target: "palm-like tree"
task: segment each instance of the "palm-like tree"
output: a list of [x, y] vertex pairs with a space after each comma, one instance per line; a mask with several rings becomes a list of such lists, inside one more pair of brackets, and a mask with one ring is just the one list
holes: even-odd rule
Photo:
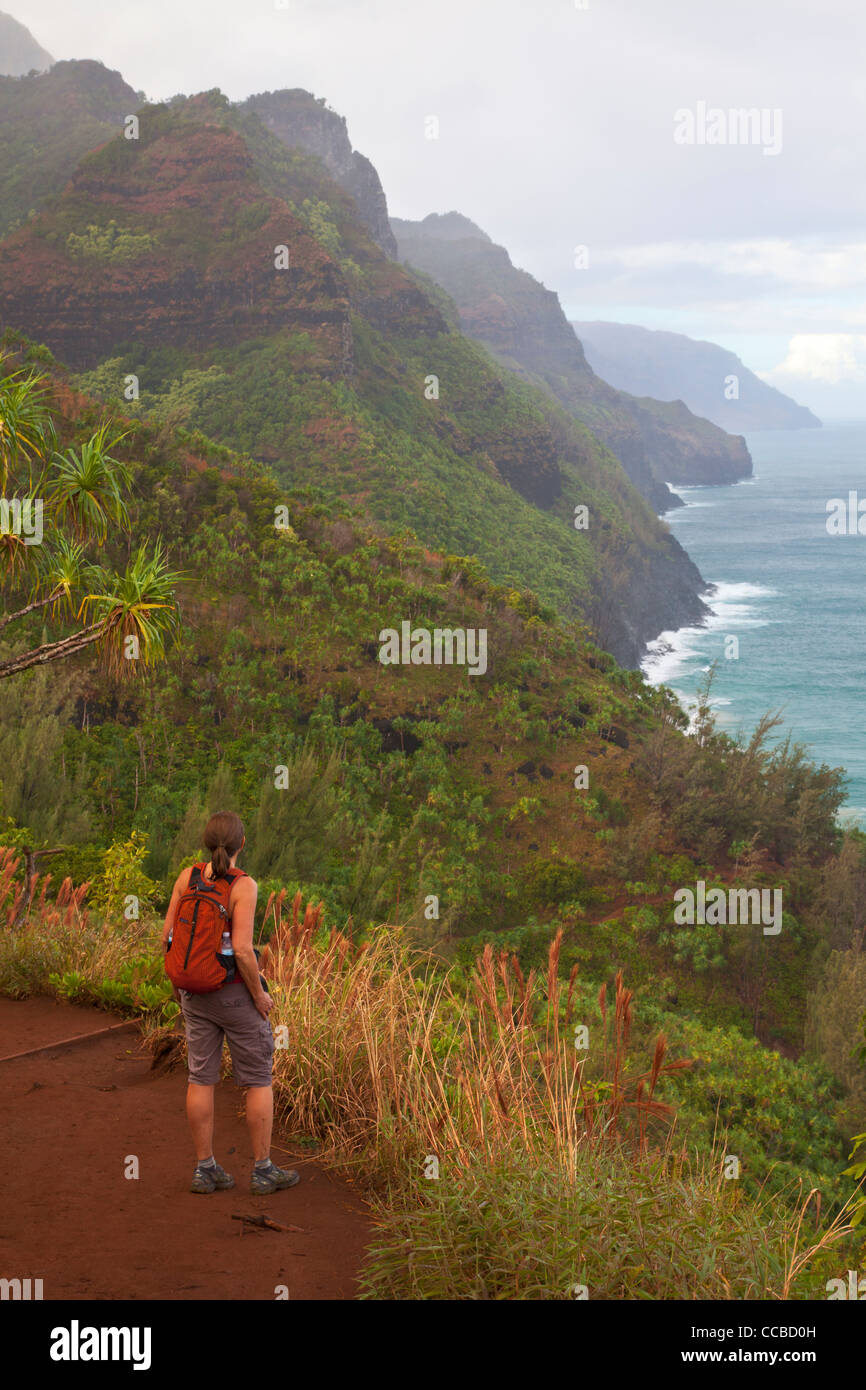
[[121, 492], [131, 486], [132, 476], [129, 467], [111, 456], [110, 450], [122, 441], [126, 433], [112, 432], [110, 426], [104, 423], [78, 450], [71, 448], [53, 455], [47, 503], [58, 526], [68, 526], [79, 540], [91, 535], [100, 546], [107, 537], [110, 521], [125, 529], [129, 523], [128, 512]]
[[[75, 608], [73, 598], [74, 592], [81, 589], [88, 567], [83, 548], [80, 544], [60, 534], [53, 547], [27, 548], [17, 536], [9, 535], [0, 537], [1, 542], [11, 542], [9, 547], [3, 546], [7, 579], [15, 576], [16, 567], [21, 572], [31, 565], [36, 570], [30, 600], [25, 606], [18, 610], [0, 617], [0, 629], [30, 613], [50, 606], [55, 614], [62, 604], [74, 616]], [[17, 553], [12, 547], [15, 543], [18, 547]]]
[[141, 543], [121, 574], [92, 563], [86, 556], [89, 544], [104, 545], [112, 525], [129, 534], [129, 512], [123, 496], [132, 483], [130, 467], [110, 453], [126, 435], [107, 422], [79, 447], [59, 452], [49, 411], [47, 378], [15, 371], [0, 378], [0, 444], [4, 485], [26, 460], [29, 496], [43, 505], [46, 544], [26, 545], [21, 535], [0, 533], [0, 582], [18, 589], [29, 572], [33, 576], [29, 601], [17, 611], [0, 615], [0, 630], [40, 609], [50, 610], [55, 616], [61, 611], [85, 625], [64, 638], [46, 643], [0, 663], [0, 680], [35, 666], [62, 659], [97, 643], [105, 669], [119, 678], [160, 660], [180, 623], [173, 590], [183, 576], [169, 568], [162, 543]]
[[34, 594], [45, 591], [48, 596], [40, 600], [40, 605], [45, 606], [50, 604], [55, 615], [62, 605], [71, 616], [75, 614], [74, 594], [80, 591], [91, 568], [86, 558], [83, 544], [60, 533], [51, 547], [41, 548], [38, 560], [38, 575], [34, 588]]
[[162, 543], [158, 541], [152, 550], [145, 542], [138, 549], [121, 576], [98, 569], [92, 570], [92, 576], [101, 580], [100, 588], [84, 597], [78, 612], [79, 620], [95, 613], [100, 615], [101, 629], [100, 646], [105, 668], [118, 677], [133, 663], [140, 661], [145, 668], [164, 656], [167, 640], [174, 635], [180, 623], [174, 599], [174, 589], [183, 576], [168, 567]]
[[[152, 550], [146, 542], [141, 545], [122, 574], [115, 574], [98, 566], [83, 566], [82, 576], [98, 586], [82, 600], [77, 612], [78, 619], [90, 617], [91, 621], [65, 639], [48, 643], [0, 663], [0, 680], [35, 666], [68, 657], [95, 643], [99, 644], [103, 664], [110, 674], [119, 678], [151, 665], [164, 655], [169, 641], [181, 625], [173, 591], [184, 576], [168, 567], [162, 544], [158, 541]], [[7, 622], [43, 605], [61, 603], [68, 592], [57, 568], [57, 582], [48, 597], [30, 605], [2, 621]], [[67, 554], [71, 570], [75, 557]]]
[[[16, 470], [20, 462], [44, 459], [50, 454], [55, 440], [54, 428], [49, 411], [49, 396], [47, 380], [44, 375], [19, 369], [0, 377], [0, 489], [5, 493], [10, 473]], [[0, 371], [4, 359], [0, 356]]]

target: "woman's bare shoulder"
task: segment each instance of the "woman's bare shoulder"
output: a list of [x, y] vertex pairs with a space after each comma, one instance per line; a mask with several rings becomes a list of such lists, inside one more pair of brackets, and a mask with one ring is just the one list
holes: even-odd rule
[[189, 885], [194, 865], [182, 869], [177, 876], [174, 887], [174, 892], [178, 894], [183, 894]]

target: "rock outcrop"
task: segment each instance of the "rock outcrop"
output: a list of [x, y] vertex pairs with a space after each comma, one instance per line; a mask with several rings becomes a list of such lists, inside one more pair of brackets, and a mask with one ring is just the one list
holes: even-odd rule
[[386, 196], [377, 172], [368, 158], [353, 149], [348, 135], [346, 119], [328, 107], [324, 101], [301, 89], [286, 89], [252, 96], [242, 103], [242, 109], [252, 111], [285, 145], [302, 149], [320, 158], [331, 176], [356, 201], [361, 219], [375, 242], [390, 256], [397, 257], [397, 246], [389, 221]]

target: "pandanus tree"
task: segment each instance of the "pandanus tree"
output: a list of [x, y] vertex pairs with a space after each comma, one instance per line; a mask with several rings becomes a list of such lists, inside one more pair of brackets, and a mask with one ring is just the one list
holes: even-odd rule
[[[0, 680], [30, 668], [66, 658], [94, 645], [106, 670], [118, 678], [162, 659], [179, 622], [174, 588], [182, 577], [170, 568], [161, 542], [140, 541], [122, 571], [116, 571], [95, 559], [112, 533], [132, 539], [126, 498], [133, 482], [129, 466], [111, 455], [125, 437], [113, 424], [101, 424], [85, 442], [60, 449], [50, 409], [50, 385], [43, 375], [21, 369], [5, 373], [0, 360], [0, 476], [3, 486], [0, 502], [0, 589], [6, 610], [0, 616], [0, 637], [6, 638], [11, 627], [39, 611], [70, 631], [0, 661]], [[8, 609], [10, 595], [18, 606]]]

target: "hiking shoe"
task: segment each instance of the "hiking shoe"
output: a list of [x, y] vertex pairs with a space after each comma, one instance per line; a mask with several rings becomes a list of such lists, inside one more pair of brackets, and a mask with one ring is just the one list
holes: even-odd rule
[[190, 1189], [192, 1193], [211, 1193], [218, 1189], [229, 1189], [235, 1186], [235, 1180], [218, 1163], [212, 1167], [204, 1168], [197, 1166], [194, 1173]]
[[300, 1174], [294, 1170], [282, 1170], [271, 1162], [268, 1169], [254, 1169], [251, 1177], [250, 1186], [251, 1193], [258, 1195], [267, 1195], [277, 1190], [292, 1187], [300, 1181]]

